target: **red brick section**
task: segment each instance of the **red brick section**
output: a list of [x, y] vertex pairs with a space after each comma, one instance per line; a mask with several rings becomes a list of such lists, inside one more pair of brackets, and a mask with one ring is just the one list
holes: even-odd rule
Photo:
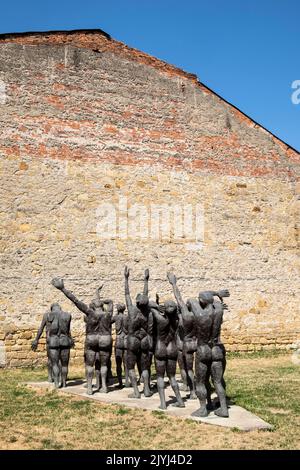
[[[137, 100], [131, 103], [121, 113], [112, 109], [111, 104], [106, 96], [96, 99], [82, 98], [79, 106], [69, 101], [70, 95], [82, 91], [75, 82], [63, 83], [67, 71], [63, 63], [55, 63], [58, 77], [46, 94], [42, 92], [37, 99], [42, 104], [36, 116], [17, 113], [11, 115], [14, 123], [10, 135], [10, 141], [4, 139], [0, 147], [0, 152], [5, 155], [29, 155], [37, 158], [68, 159], [84, 161], [105, 161], [117, 164], [135, 165], [139, 164], [162, 165], [166, 167], [194, 170], [217, 174], [275, 177], [297, 179], [295, 168], [300, 164], [300, 154], [269, 133], [273, 145], [265, 151], [263, 144], [251, 145], [239, 135], [232, 131], [210, 135], [194, 132], [183, 122], [178, 109], [180, 102], [175, 100], [171, 108], [162, 109], [164, 120], [157, 120], [153, 109], [147, 109]], [[0, 43], [15, 43], [25, 45], [70, 45], [102, 52], [110, 52], [123, 58], [153, 67], [159, 72], [171, 77], [177, 76], [190, 81], [204, 93], [223, 103], [224, 101], [203, 85], [199, 83], [196, 76], [185, 72], [156, 58], [111, 39], [99, 31], [77, 31], [75, 32], [35, 33], [0, 35]], [[99, 154], [99, 149], [89, 145], [89, 141], [99, 139], [99, 135], [106, 141], [117, 140], [121, 148], [107, 149]], [[226, 104], [232, 116], [244, 126], [254, 128], [259, 126], [233, 106]], [[94, 112], [94, 119], [77, 121], [68, 117], [71, 111], [79, 116], [82, 110], [90, 110], [92, 105]], [[88, 144], [78, 144], [60, 143], [64, 134]], [[42, 70], [32, 77], [31, 85], [42, 83], [45, 78]], [[12, 83], [9, 90], [17, 98], [21, 92], [17, 84]], [[53, 139], [51, 146], [41, 140], [41, 135], [49, 134]], [[140, 152], [138, 147], [146, 142], [148, 152]], [[99, 127], [100, 119], [105, 120], [105, 125]], [[36, 105], [33, 91], [32, 106]]]

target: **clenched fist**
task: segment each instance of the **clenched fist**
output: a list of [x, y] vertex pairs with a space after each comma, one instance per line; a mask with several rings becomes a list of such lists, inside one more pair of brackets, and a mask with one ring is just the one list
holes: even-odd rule
[[64, 282], [62, 278], [53, 278], [51, 282], [53, 286], [60, 290], [62, 290], [64, 287]]

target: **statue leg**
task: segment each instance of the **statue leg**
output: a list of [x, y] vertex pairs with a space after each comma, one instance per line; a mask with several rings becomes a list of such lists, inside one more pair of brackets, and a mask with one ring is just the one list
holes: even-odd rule
[[223, 372], [222, 381], [222, 385], [226, 392], [226, 383], [224, 377], [224, 375], [226, 367], [226, 353], [224, 345], [222, 348], [223, 350], [223, 355], [224, 357], [222, 362], [223, 364]]
[[102, 393], [108, 393], [107, 383], [108, 381], [108, 373], [110, 357], [110, 351], [106, 351], [100, 350], [100, 361], [101, 369], [100, 367], [101, 379], [101, 387], [99, 391]]
[[159, 359], [155, 358], [155, 364], [157, 379], [157, 387], [160, 399], [160, 404], [159, 408], [164, 410], [167, 409], [165, 397], [164, 377], [166, 369], [166, 360], [164, 359]]
[[149, 362], [150, 362], [149, 352], [142, 351], [141, 358], [142, 378], [143, 378], [144, 388], [143, 392], [145, 397], [150, 397], [154, 394], [151, 392], [150, 385]]
[[133, 393], [132, 393], [127, 396], [130, 398], [141, 398], [141, 395], [139, 391], [137, 383], [137, 379], [135, 371], [135, 365], [137, 362], [138, 358], [138, 354], [128, 349], [127, 354], [127, 366], [130, 379], [132, 387], [133, 387]]
[[111, 356], [112, 354], [112, 345], [109, 352], [108, 366], [107, 377], [108, 380], [113, 379], [112, 368]]
[[195, 386], [194, 371], [193, 369], [194, 365], [194, 353], [186, 352], [184, 355], [185, 363], [186, 361], [187, 377], [188, 384], [190, 391], [190, 399], [195, 399], [197, 398], [195, 390]]
[[127, 349], [124, 349], [123, 352], [123, 362], [125, 374], [125, 386], [126, 388], [130, 387], [130, 383], [128, 371], [127, 362]]
[[62, 366], [60, 358], [59, 361], [59, 382], [61, 386], [62, 380]]
[[206, 376], [206, 383], [205, 383], [207, 394], [207, 409], [209, 410], [213, 410], [213, 405], [211, 397], [212, 391], [212, 389], [210, 381], [211, 372], [211, 368], [208, 364]]
[[87, 386], [87, 394], [92, 395], [93, 393], [92, 384], [94, 373], [94, 368], [96, 357], [96, 351], [95, 351], [91, 349], [86, 349], [85, 354], [85, 366], [86, 370]]
[[138, 357], [137, 360], [137, 366], [139, 375], [139, 379], [138, 381], [139, 383], [143, 383], [142, 369], [141, 364], [141, 357]]
[[99, 391], [101, 387], [101, 371], [100, 373], [101, 368], [100, 357], [99, 352], [96, 353], [95, 362], [95, 367], [96, 385], [96, 390], [94, 391]]
[[182, 382], [183, 382], [179, 389], [182, 391], [189, 391], [189, 388], [187, 384], [187, 374], [185, 362], [183, 358], [183, 355], [182, 350], [178, 350], [178, 365], [179, 365]]
[[50, 354], [50, 349], [48, 345], [47, 346], [47, 361], [48, 377], [48, 381], [49, 383], [53, 383], [54, 379], [53, 381], [52, 370], [52, 366]]
[[173, 406], [181, 407], [181, 408], [185, 407], [185, 405], [179, 391], [179, 386], [176, 380], [175, 373], [176, 375], [176, 366], [177, 360], [175, 359], [167, 359], [167, 374], [169, 378], [170, 384], [173, 390], [176, 397], [176, 402]]
[[115, 349], [115, 354], [116, 368], [117, 376], [119, 384], [119, 388], [122, 388], [123, 385], [122, 380], [122, 367], [123, 357], [123, 353], [122, 349], [116, 348]]
[[206, 381], [207, 368], [207, 364], [203, 363], [204, 362], [199, 362], [196, 367], [196, 393], [199, 400], [200, 407], [201, 408], [194, 413], [192, 414], [195, 416], [204, 417], [208, 416], [208, 413], [206, 405], [207, 392], [206, 387], [205, 381]]
[[51, 348], [49, 348], [49, 352], [51, 360], [52, 371], [52, 375], [54, 382], [55, 388], [59, 388], [60, 366], [59, 368], [60, 352], [59, 348], [55, 349]]
[[217, 416], [224, 417], [229, 417], [228, 410], [226, 399], [226, 393], [224, 388], [222, 384], [224, 370], [223, 365], [224, 358], [222, 349], [218, 346], [214, 346], [212, 349], [212, 357], [211, 374], [213, 383], [220, 402], [220, 407], [214, 412]]
[[206, 383], [207, 374], [209, 369], [209, 365], [211, 362], [211, 348], [207, 345], [203, 345], [197, 348], [195, 361], [196, 383], [196, 393], [199, 400], [200, 406], [198, 410], [193, 413], [192, 412], [193, 416], [204, 417], [208, 416], [208, 413], [206, 405], [207, 394]]
[[153, 352], [149, 352], [149, 384], [151, 381], [151, 369], [154, 355]]
[[67, 378], [68, 374], [68, 369], [70, 354], [70, 349], [68, 348], [64, 348], [60, 350], [61, 371], [61, 385], [63, 388], [66, 387]]

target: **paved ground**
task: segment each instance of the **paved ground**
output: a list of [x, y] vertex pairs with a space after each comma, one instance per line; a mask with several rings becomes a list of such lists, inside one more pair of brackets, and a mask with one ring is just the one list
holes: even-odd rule
[[[236, 428], [243, 431], [248, 431], [258, 429], [272, 429], [272, 426], [264, 421], [260, 418], [239, 406], [229, 403], [229, 418], [223, 418], [217, 417], [212, 411], [207, 418], [195, 417], [191, 414], [199, 408], [199, 404], [198, 400], [192, 400], [188, 399], [189, 394], [186, 392], [181, 392], [183, 398], [185, 402], [185, 408], [178, 408], [171, 405], [175, 402], [175, 396], [170, 386], [166, 383], [166, 390], [167, 409], [164, 413], [185, 419], [190, 419], [215, 425]], [[67, 382], [68, 386], [64, 389], [59, 390], [64, 393], [75, 395], [88, 399], [105, 403], [113, 404], [117, 404], [132, 408], [140, 408], [148, 410], [159, 410], [159, 400], [158, 393], [154, 393], [152, 397], [148, 398], [143, 397], [140, 399], [127, 398], [132, 389], [124, 388], [119, 390], [115, 384], [109, 387], [109, 393], [105, 394], [96, 392], [91, 396], [86, 393], [85, 381], [81, 380]], [[53, 386], [47, 382], [32, 382], [27, 384], [35, 388], [53, 389]]]

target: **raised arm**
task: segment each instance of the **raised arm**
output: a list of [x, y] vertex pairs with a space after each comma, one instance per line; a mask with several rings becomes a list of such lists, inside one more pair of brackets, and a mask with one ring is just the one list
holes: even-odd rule
[[132, 306], [132, 302], [129, 289], [129, 280], [128, 282], [129, 276], [129, 269], [126, 265], [125, 268], [124, 272], [125, 280], [125, 296], [126, 304], [128, 312], [129, 314], [129, 308], [130, 310]]
[[219, 297], [220, 301], [221, 299], [221, 302], [224, 297], [230, 297], [230, 293], [228, 289], [222, 289], [224, 290], [215, 291], [211, 291], [212, 295]]
[[90, 308], [84, 303], [78, 299], [76, 297], [73, 293], [65, 288], [63, 279], [59, 278], [53, 278], [51, 282], [54, 287], [55, 287], [62, 292], [63, 292], [66, 297], [73, 302], [76, 307], [82, 312], [88, 316], [91, 312]]
[[32, 342], [31, 347], [34, 352], [37, 348], [40, 337], [41, 337], [46, 326], [48, 313], [47, 311], [43, 316], [43, 318], [39, 328], [37, 332], [36, 338]]
[[176, 276], [172, 273], [168, 272], [167, 275], [169, 281], [173, 288], [174, 295], [176, 299], [177, 303], [182, 315], [182, 319], [184, 323], [187, 326], [192, 324], [190, 323], [194, 321], [194, 313], [188, 309], [187, 305], [186, 304], [183, 300], [180, 292], [177, 285], [177, 281]]
[[172, 286], [174, 295], [178, 305], [183, 313], [183, 310], [187, 310], [186, 304], [185, 304], [183, 300], [180, 292], [177, 285], [177, 281], [176, 277], [174, 273], [168, 272], [167, 275], [167, 277], [169, 281]]
[[96, 290], [96, 299], [99, 301], [101, 301], [101, 297], [100, 294], [104, 284], [100, 285]]
[[148, 289], [149, 273], [149, 269], [146, 269], [144, 275], [144, 289], [143, 294], [147, 296], [148, 296]]

